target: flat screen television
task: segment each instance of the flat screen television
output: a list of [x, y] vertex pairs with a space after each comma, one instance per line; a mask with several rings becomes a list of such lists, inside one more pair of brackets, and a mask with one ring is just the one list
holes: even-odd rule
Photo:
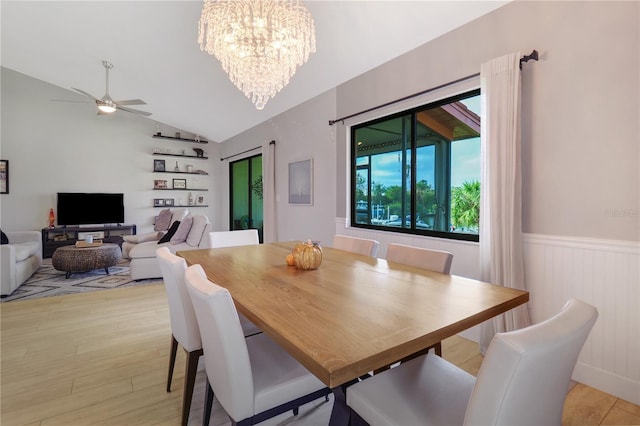
[[61, 192], [57, 194], [57, 222], [59, 226], [87, 225], [90, 224], [100, 225], [107, 224], [120, 224], [124, 223], [124, 205], [122, 193], [73, 193]]

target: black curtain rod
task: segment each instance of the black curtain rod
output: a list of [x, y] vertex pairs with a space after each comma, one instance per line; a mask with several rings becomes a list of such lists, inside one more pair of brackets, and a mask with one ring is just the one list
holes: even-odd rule
[[[262, 146], [259, 146], [252, 148], [226, 157], [220, 159], [220, 161], [223, 161], [227, 159], [231, 158], [250, 152], [257, 149], [262, 148]], [[270, 141], [269, 145], [275, 145], [277, 141], [273, 140], [271, 141]]]
[[534, 49], [531, 54], [528, 55], [524, 55], [524, 56], [520, 58], [519, 65], [520, 70], [522, 70], [523, 63], [530, 61], [528, 60], [533, 60], [538, 61], [539, 57], [538, 55], [538, 51]]
[[[430, 92], [479, 76], [481, 73], [476, 73], [433, 87], [383, 104], [356, 113], [333, 120], [329, 120], [329, 126], [333, 125], [338, 122], [342, 122], [344, 125], [344, 120], [369, 112], [412, 98], [429, 93]], [[531, 54], [523, 56], [520, 60], [519, 66], [521, 70], [523, 62], [527, 62], [529, 60], [538, 60], [538, 52], [535, 49]]]

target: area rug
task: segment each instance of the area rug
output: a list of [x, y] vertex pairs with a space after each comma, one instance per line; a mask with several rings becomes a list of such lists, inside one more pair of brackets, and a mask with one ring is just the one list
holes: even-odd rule
[[130, 278], [129, 259], [123, 259], [115, 266], [109, 268], [109, 276], [104, 269], [100, 269], [83, 273], [74, 273], [67, 279], [65, 278], [66, 272], [54, 270], [50, 259], [44, 259], [41, 267], [23, 284], [7, 297], [0, 298], [0, 302], [5, 302], [80, 293], [94, 291], [150, 284], [161, 283], [160, 279], [151, 279], [135, 281]]

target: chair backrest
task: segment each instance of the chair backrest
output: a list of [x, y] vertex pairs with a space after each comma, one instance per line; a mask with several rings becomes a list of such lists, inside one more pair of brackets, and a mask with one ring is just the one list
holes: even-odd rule
[[497, 334], [490, 344], [479, 372], [475, 386], [466, 411], [465, 424], [544, 425], [561, 424], [563, 407], [571, 376], [581, 350], [598, 316], [597, 308], [572, 298], [557, 315], [541, 323], [516, 331]]
[[332, 247], [338, 249], [372, 257], [376, 257], [378, 252], [379, 242], [375, 240], [336, 234], [334, 237]]
[[161, 271], [167, 294], [169, 309], [172, 334], [181, 346], [190, 352], [202, 348], [201, 338], [195, 314], [187, 288], [184, 281], [184, 275], [187, 268], [186, 261], [182, 258], [172, 254], [167, 247], [161, 247], [156, 250], [156, 257], [160, 265]]
[[429, 249], [399, 244], [391, 243], [387, 250], [386, 259], [390, 261], [446, 274], [450, 273], [451, 266], [453, 258], [453, 254], [449, 252]]
[[215, 231], [209, 232], [209, 248], [217, 248], [237, 246], [259, 244], [259, 239], [257, 229], [248, 229], [246, 230], [224, 231]]
[[254, 392], [253, 377], [249, 355], [245, 340], [233, 299], [227, 290], [209, 281], [200, 265], [194, 265], [187, 268], [185, 278], [199, 325], [203, 346], [203, 354], [207, 376], [216, 397], [228, 415], [235, 419], [245, 419], [254, 415]]

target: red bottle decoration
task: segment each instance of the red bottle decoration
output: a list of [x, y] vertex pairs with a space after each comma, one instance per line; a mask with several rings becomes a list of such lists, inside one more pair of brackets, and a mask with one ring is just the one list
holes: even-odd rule
[[54, 210], [51, 208], [49, 212], [49, 217], [48, 215], [49, 221], [49, 228], [54, 228], [55, 217]]

